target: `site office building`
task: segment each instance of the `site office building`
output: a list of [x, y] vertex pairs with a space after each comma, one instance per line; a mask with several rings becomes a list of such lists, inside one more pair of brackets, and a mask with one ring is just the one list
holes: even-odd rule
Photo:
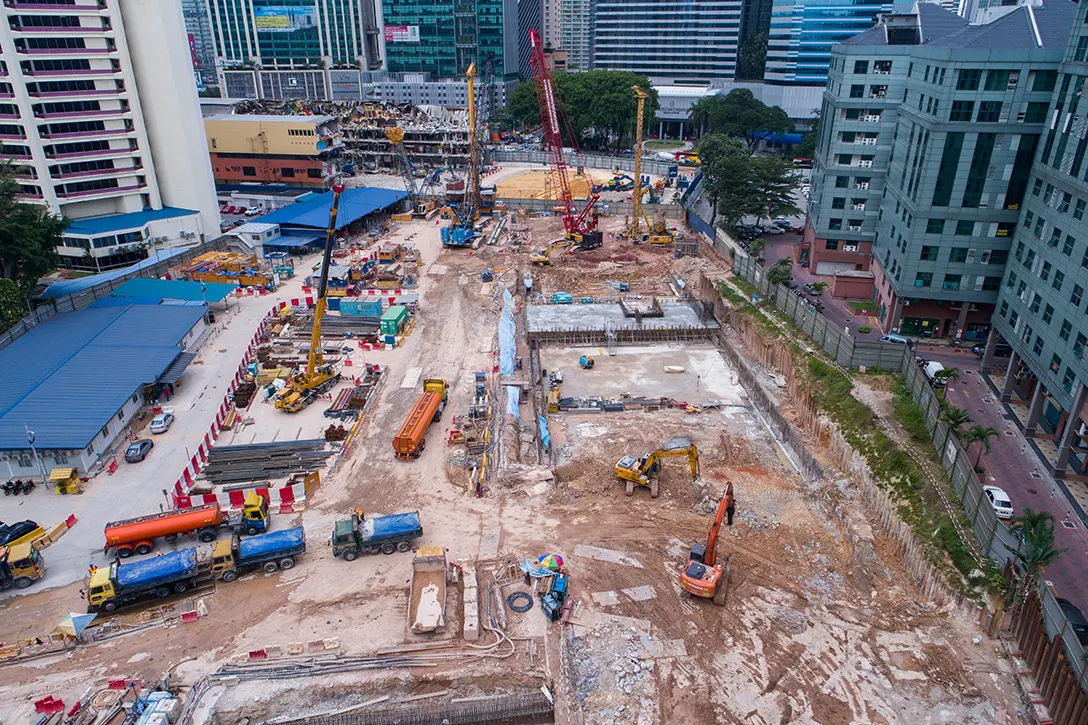
[[981, 341], [986, 337], [1039, 139], [1044, 130], [1058, 68], [1076, 9], [1073, 3], [1051, 0], [1044, 4], [993, 9], [991, 17], [975, 25], [934, 4], [917, 4], [911, 13], [884, 15], [874, 28], [835, 47], [824, 102], [805, 243], [815, 272], [831, 275], [837, 270], [872, 270], [879, 320], [883, 330], [924, 337], [952, 336]]
[[204, 118], [205, 131], [216, 184], [271, 183], [322, 189], [330, 187], [336, 177], [332, 160], [338, 157], [343, 146], [338, 116], [216, 115]]

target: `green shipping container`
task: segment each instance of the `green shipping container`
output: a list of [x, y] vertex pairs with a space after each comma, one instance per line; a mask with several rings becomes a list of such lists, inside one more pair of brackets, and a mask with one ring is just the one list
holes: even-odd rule
[[402, 305], [396, 305], [390, 307], [382, 313], [380, 320], [380, 330], [382, 334], [390, 334], [395, 335], [402, 331], [407, 323], [408, 317], [408, 312], [406, 307]]

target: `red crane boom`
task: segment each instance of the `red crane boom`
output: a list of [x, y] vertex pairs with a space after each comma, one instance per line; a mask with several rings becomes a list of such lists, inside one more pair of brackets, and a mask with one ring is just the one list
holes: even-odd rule
[[531, 63], [533, 70], [534, 82], [542, 126], [544, 146], [549, 157], [549, 173], [554, 187], [559, 193], [559, 201], [563, 209], [563, 224], [568, 237], [587, 233], [595, 229], [597, 221], [596, 216], [589, 213], [600, 196], [592, 193], [585, 208], [579, 212], [575, 205], [569, 182], [561, 135], [559, 115], [551, 77], [547, 67], [541, 38], [534, 29], [530, 29]]

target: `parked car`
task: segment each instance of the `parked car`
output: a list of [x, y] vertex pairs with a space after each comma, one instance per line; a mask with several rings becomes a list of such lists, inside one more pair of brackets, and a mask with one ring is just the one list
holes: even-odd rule
[[777, 225], [772, 224], [761, 228], [763, 234], [778, 235], [785, 234], [785, 230]]
[[242, 206], [238, 207], [236, 213], [242, 215], [243, 215], [247, 212], [248, 208], [249, 207]]
[[150, 427], [150, 432], [154, 434], [158, 434], [167, 432], [175, 419], [174, 413], [164, 412], [156, 415], [151, 422]]
[[805, 283], [802, 287], [802, 293], [809, 295], [820, 295], [822, 292], [815, 287], [815, 283]]
[[1011, 519], [1014, 514], [1014, 509], [1008, 494], [1002, 489], [996, 486], [984, 486], [983, 490], [995, 513], [999, 519]]
[[908, 348], [913, 347], [913, 340], [905, 336], [894, 334], [889, 334], [881, 337], [879, 341], [883, 342], [908, 345]]
[[1061, 598], [1057, 598], [1057, 602], [1062, 612], [1065, 616], [1082, 646], [1088, 646], [1088, 622], [1079, 608], [1074, 604], [1068, 600]]
[[772, 220], [773, 224], [785, 229], [789, 228], [791, 225], [790, 218], [783, 216], [777, 216]]
[[938, 374], [944, 371], [945, 367], [940, 362], [934, 361], [925, 361], [922, 367], [923, 372], [930, 383], [934, 388], [939, 388], [944, 387], [944, 378]]
[[140, 439], [130, 444], [125, 452], [125, 462], [132, 463], [142, 462], [155, 445], [151, 439]]
[[264, 210], [259, 208], [250, 208], [245, 212], [245, 216], [250, 217], [259, 215], [264, 213]]
[[4, 546], [25, 536], [40, 528], [38, 524], [30, 519], [12, 524], [0, 524], [0, 546]]

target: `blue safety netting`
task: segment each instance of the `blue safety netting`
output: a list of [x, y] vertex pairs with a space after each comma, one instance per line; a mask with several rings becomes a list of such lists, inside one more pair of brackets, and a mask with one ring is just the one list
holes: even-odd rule
[[545, 450], [550, 450], [550, 433], [548, 427], [548, 422], [546, 418], [538, 415], [539, 434], [541, 442]]
[[[503, 290], [503, 307], [499, 322], [499, 371], [502, 376], [513, 376], [515, 369], [516, 349], [516, 336], [515, 305], [514, 300], [509, 290]], [[520, 421], [520, 390], [515, 386], [507, 386], [507, 412]]]

